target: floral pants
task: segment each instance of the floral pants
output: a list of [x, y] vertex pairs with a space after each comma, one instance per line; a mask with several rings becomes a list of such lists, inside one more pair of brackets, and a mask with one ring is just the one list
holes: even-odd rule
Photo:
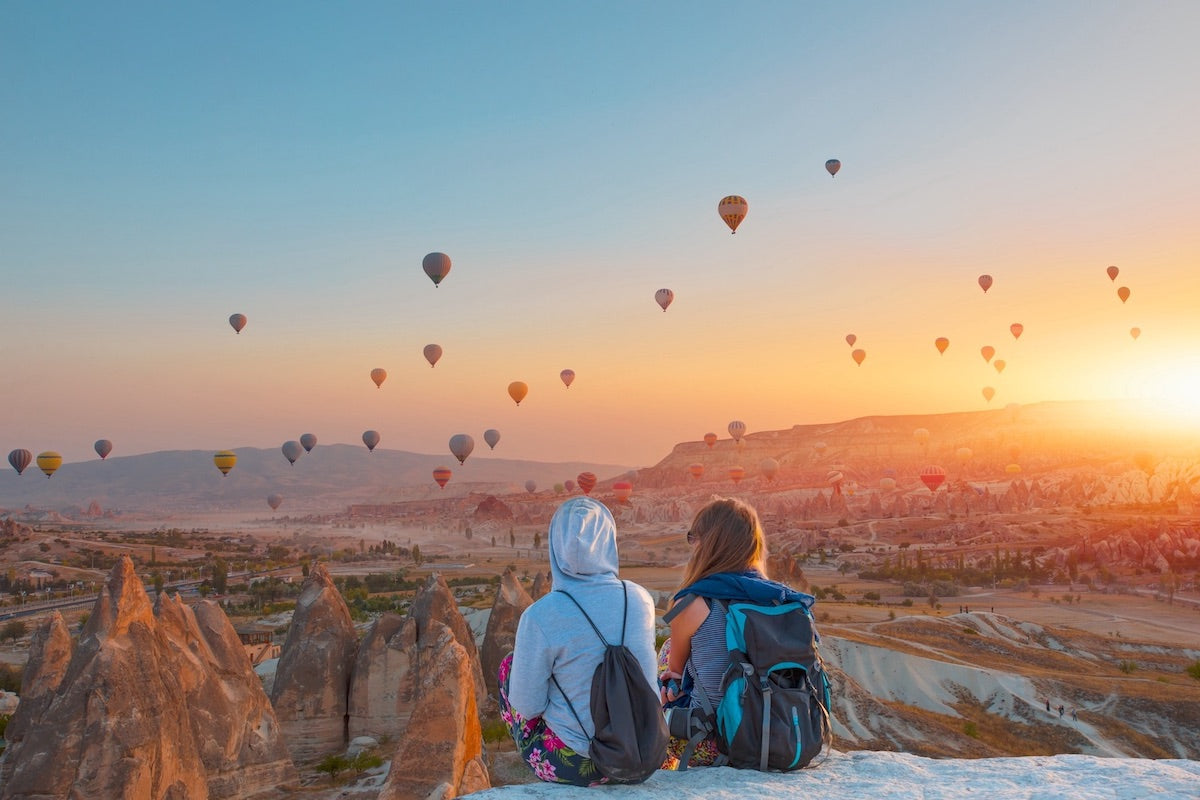
[[581, 786], [589, 786], [609, 783], [608, 779], [600, 774], [588, 756], [578, 753], [569, 747], [551, 730], [542, 717], [526, 720], [511, 708], [508, 698], [509, 680], [512, 658], [510, 653], [501, 663], [498, 673], [501, 717], [506, 724], [521, 756], [540, 780], [553, 783], [563, 783]]

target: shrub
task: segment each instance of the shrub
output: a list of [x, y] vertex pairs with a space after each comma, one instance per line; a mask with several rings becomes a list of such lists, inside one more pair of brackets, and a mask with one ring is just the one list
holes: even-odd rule
[[497, 718], [485, 722], [482, 726], [482, 737], [485, 743], [491, 743], [503, 741], [510, 735], [508, 727], [503, 720]]
[[339, 774], [351, 766], [351, 762], [345, 757], [339, 754], [331, 754], [326, 756], [316, 765], [316, 769], [321, 772], [325, 772], [330, 775], [331, 781], [336, 779]]
[[378, 753], [368, 750], [362, 750], [350, 762], [350, 768], [357, 773], [361, 773], [371, 769], [379, 767], [383, 764], [383, 758]]
[[967, 721], [964, 725], [964, 733], [969, 737], [974, 738], [978, 738], [979, 735], [976, 723], [972, 721]]
[[881, 600], [879, 592], [869, 591], [868, 592], [864, 592], [863, 597], [864, 600], [873, 601], [877, 601]]
[[1200, 681], [1200, 660], [1192, 663], [1186, 670], [1187, 674], [1194, 679]]
[[1120, 671], [1126, 674], [1132, 674], [1137, 668], [1136, 662], [1129, 660], [1122, 660], [1119, 665]]

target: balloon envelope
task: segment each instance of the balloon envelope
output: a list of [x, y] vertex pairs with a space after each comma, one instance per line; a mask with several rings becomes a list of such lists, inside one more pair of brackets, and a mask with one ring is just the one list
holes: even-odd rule
[[998, 373], [1002, 373], [1006, 366], [1006, 360], [996, 359], [993, 364], [994, 367]]
[[857, 340], [857, 335], [852, 333], [845, 336], [845, 340], [849, 346], [853, 347], [853, 346]]
[[729, 477], [735, 484], [740, 482], [745, 477], [745, 469], [741, 466], [734, 466], [729, 468], [728, 473]]
[[720, 216], [730, 229], [733, 234], [737, 229], [748, 213], [748, 203], [743, 197], [734, 195], [724, 197], [719, 203], [718, 210]]
[[831, 176], [835, 176], [841, 167], [841, 162], [837, 159], [830, 159], [825, 162], [825, 167]]
[[945, 337], [939, 337], [935, 339], [934, 344], [939, 353], [943, 354], [949, 345], [949, 339]]
[[387, 378], [387, 373], [385, 369], [381, 368], [376, 368], [371, 370], [370, 377], [377, 387], [377, 388], [381, 388], [382, 384]]
[[991, 275], [983, 274], [978, 277], [978, 282], [985, 294], [993, 283], [993, 279]]
[[633, 487], [632, 483], [627, 481], [618, 481], [613, 484], [613, 492], [617, 501], [622, 503], [627, 502], [632, 493]]
[[483, 435], [484, 440], [488, 445], [490, 449], [494, 449], [494, 448], [500, 439], [500, 432], [495, 429], [487, 429]]
[[1130, 329], [1130, 334], [1133, 339], [1137, 340], [1141, 333], [1140, 328], [1134, 327]]
[[1130, 296], [1130, 289], [1126, 287], [1121, 287], [1117, 289], [1117, 294], [1120, 299], [1122, 303], [1126, 302]]
[[967, 447], [961, 447], [956, 450], [956, 458], [962, 463], [969, 461], [973, 456], [973, 452], [971, 448]]
[[1119, 273], [1119, 268], [1115, 266], [1110, 266], [1106, 268], [1106, 272], [1110, 280], [1115, 282], [1115, 280]]
[[588, 495], [595, 485], [597, 481], [595, 474], [588, 472], [581, 472], [576, 478], [579, 488], [583, 491], [585, 495]]
[[1023, 325], [1020, 323], [1013, 323], [1010, 327], [1010, 331], [1015, 339], [1019, 339], [1019, 338], [1023, 332]]
[[986, 362], [990, 362], [995, 353], [995, 348], [991, 346], [983, 346], [980, 351], [982, 356]]
[[443, 489], [452, 476], [452, 472], [449, 468], [443, 467], [438, 467], [433, 470], [433, 477], [436, 483]]
[[94, 444], [95, 451], [102, 460], [106, 459], [107, 455], [111, 453], [112, 449], [112, 444], [110, 440], [104, 439], [99, 439]]
[[269, 494], [266, 501], [272, 510], [277, 510], [282, 503], [283, 499], [282, 495], [278, 494]]
[[236, 313], [229, 317], [229, 323], [236, 333], [239, 333], [245, 326], [247, 322], [247, 318], [244, 314]]
[[311, 433], [305, 433], [300, 437], [299, 441], [306, 452], [311, 452], [317, 443], [317, 437]]
[[19, 448], [11, 451], [8, 456], [9, 463], [20, 476], [33, 460], [33, 455], [31, 451]]
[[381, 438], [379, 432], [372, 430], [367, 430], [362, 435], [362, 440], [367, 447], [369, 451], [373, 451], [380, 441]]
[[982, 390], [982, 395], [988, 403], [993, 397], [995, 393], [995, 389], [989, 386], [985, 386]]
[[1021, 465], [1014, 463], [1009, 463], [1005, 468], [1006, 473], [1011, 474], [1019, 474], [1022, 470]]
[[44, 451], [35, 458], [38, 466], [49, 479], [62, 464], [62, 457], [57, 451]]
[[444, 353], [441, 346], [436, 344], [428, 344], [423, 349], [423, 355], [433, 368]]
[[934, 465], [924, 467], [920, 472], [919, 476], [922, 482], [933, 492], [944, 482], [946, 473], [942, 467]]
[[860, 366], [866, 358], [865, 350], [861, 349], [854, 349], [851, 354], [854, 361]]
[[526, 383], [519, 381], [514, 381], [509, 384], [508, 389], [508, 393], [515, 403], [519, 406], [520, 402], [528, 395], [528, 387]]
[[745, 423], [739, 420], [734, 420], [729, 423], [727, 427], [729, 433], [736, 442], [740, 442], [746, 431], [747, 427]]
[[673, 302], [674, 294], [672, 290], [665, 288], [663, 288], [656, 291], [655, 296], [655, 300], [665, 313], [669, 305]]
[[914, 441], [921, 446], [927, 444], [930, 438], [930, 430], [923, 428], [918, 428], [914, 430], [913, 435]]
[[451, 437], [449, 441], [449, 448], [451, 453], [459, 460], [460, 464], [464, 463], [466, 459], [474, 449], [474, 440], [469, 434], [456, 434]]
[[700, 479], [704, 472], [704, 465], [700, 463], [694, 463], [689, 466], [688, 470], [694, 479]]
[[566, 387], [570, 387], [575, 378], [575, 372], [571, 369], [565, 369], [560, 372], [560, 378]]
[[438, 252], [433, 252], [428, 254], [423, 258], [422, 265], [423, 270], [434, 283], [436, 288], [447, 275], [451, 268], [451, 260], [446, 254]]
[[844, 474], [839, 470], [831, 470], [827, 472], [826, 479], [829, 484], [836, 487], [844, 481]]
[[235, 465], [237, 461], [236, 453], [226, 450], [220, 451], [214, 454], [213, 459], [214, 464], [223, 476], [227, 475]]
[[880, 483], [880, 488], [886, 491], [893, 491], [896, 487], [896, 479], [890, 476], [881, 478]]
[[767, 457], [763, 459], [760, 463], [759, 467], [761, 472], [768, 481], [772, 481], [776, 476], [779, 470], [780, 465], [776, 459]]
[[569, 479], [564, 482], [564, 487], [567, 492], [572, 492], [576, 488], [576, 484], [574, 480]]
[[304, 449], [301, 443], [295, 440], [289, 440], [282, 445], [281, 450], [286, 459], [292, 464], [303, 454]]
[[531, 479], [526, 481], [524, 485], [527, 492], [531, 494], [535, 493], [537, 489], [537, 483]]
[[717, 433], [709, 432], [704, 435], [703, 439], [705, 443], [709, 448], [713, 447], [718, 439]]
[[813, 446], [818, 455], [824, 455], [828, 448], [828, 444], [823, 441], [817, 441]]

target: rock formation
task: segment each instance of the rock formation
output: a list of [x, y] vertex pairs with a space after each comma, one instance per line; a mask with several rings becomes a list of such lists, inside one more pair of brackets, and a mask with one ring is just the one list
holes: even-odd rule
[[486, 686], [492, 697], [498, 698], [497, 674], [501, 660], [513, 650], [518, 620], [525, 609], [532, 604], [533, 600], [520, 583], [512, 566], [504, 571], [497, 590], [480, 653], [480, 660]]
[[[406, 728], [415, 703], [416, 681], [414, 675], [414, 654], [410, 645], [416, 640], [416, 623], [398, 614], [386, 614], [377, 619], [359, 645], [350, 686], [348, 705], [348, 734], [351, 739], [368, 736], [378, 739], [388, 736], [394, 739]], [[412, 631], [400, 635], [406, 624]]]
[[271, 700], [293, 759], [297, 762], [307, 761], [344, 748], [347, 742], [348, 695], [357, 646], [357, 635], [347, 607], [324, 565], [318, 563], [303, 584], [289, 630], [281, 651], [271, 695]]
[[227, 618], [216, 604], [204, 603], [198, 618], [181, 601], [164, 598], [154, 610], [128, 557], [114, 567], [74, 648], [62, 619], [56, 614], [34, 635], [22, 702], [8, 728], [9, 745], [0, 764], [0, 798], [99, 797], [192, 800], [251, 797], [296, 781], [296, 772], [279, 737], [274, 715]]
[[552, 577], [549, 571], [544, 573], [540, 572], [535, 575], [530, 593], [531, 598], [534, 602], [539, 599], [552, 589]]
[[[434, 619], [422, 622], [422, 638], [413, 644], [422, 665], [415, 691], [417, 699], [409, 724], [398, 742], [389, 775], [377, 800], [405, 800], [420, 798], [443, 800], [490, 788], [490, 780], [482, 754], [482, 735], [473, 687], [477, 662], [461, 644], [451, 628]], [[411, 619], [406, 622], [402, 635], [417, 631]]]
[[489, 708], [487, 688], [483, 676], [473, 632], [459, 610], [456, 601], [443, 576], [436, 573], [431, 575], [415, 595], [410, 611], [410, 617], [416, 621], [418, 627], [416, 637], [418, 641], [423, 641], [430, 636], [426, 626], [431, 622], [436, 621], [449, 627], [468, 655], [473, 675], [476, 703], [486, 714]]

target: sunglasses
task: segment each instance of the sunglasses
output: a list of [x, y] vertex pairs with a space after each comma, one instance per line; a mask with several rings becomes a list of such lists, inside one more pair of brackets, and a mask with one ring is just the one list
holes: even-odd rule
[[689, 529], [686, 534], [686, 540], [689, 545], [693, 544], [699, 539], [699, 535], [695, 533], [693, 529]]

